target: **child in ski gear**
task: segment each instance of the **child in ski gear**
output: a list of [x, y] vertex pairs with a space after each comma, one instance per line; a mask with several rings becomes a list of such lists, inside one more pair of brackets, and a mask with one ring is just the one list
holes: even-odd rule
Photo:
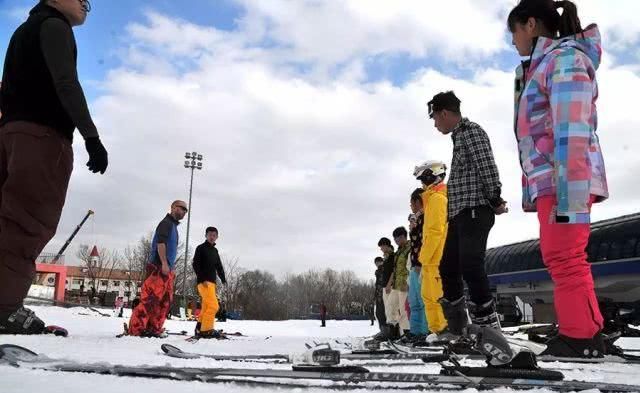
[[410, 330], [413, 336], [425, 338], [428, 330], [428, 326], [421, 291], [422, 286], [421, 281], [421, 264], [418, 258], [422, 242], [422, 228], [424, 221], [421, 198], [422, 189], [418, 189], [411, 194], [410, 201], [410, 206], [412, 213], [409, 217], [410, 237], [410, 243], [411, 247], [410, 258], [411, 265], [409, 275], [409, 294], [408, 298], [411, 311], [409, 315], [410, 321]]
[[216, 290], [217, 276], [219, 276], [222, 283], [226, 286], [226, 278], [219, 254], [216, 245], [219, 234], [218, 230], [214, 227], [208, 227], [205, 232], [206, 238], [205, 242], [199, 245], [195, 251], [192, 265], [197, 277], [197, 288], [202, 300], [202, 305], [200, 315], [198, 319], [197, 334], [198, 336], [205, 338], [214, 336], [214, 329], [215, 317], [219, 309], [219, 303], [216, 294]]
[[407, 230], [403, 227], [398, 227], [392, 233], [394, 240], [398, 247], [394, 257], [394, 272], [390, 280], [391, 290], [388, 304], [397, 321], [400, 329], [399, 333], [408, 336], [410, 327], [405, 306], [408, 294], [408, 287], [407, 280], [409, 273], [407, 269], [407, 262], [411, 250], [411, 246], [407, 236]]
[[423, 184], [423, 189], [416, 190], [412, 196], [412, 202], [423, 211], [422, 218], [422, 227], [420, 231], [421, 238], [420, 242], [421, 246], [418, 251], [418, 258], [422, 264], [422, 296], [425, 306], [425, 310], [430, 329], [432, 333], [427, 341], [434, 341], [445, 331], [447, 324], [441, 305], [439, 301], [443, 295], [442, 283], [439, 269], [446, 239], [447, 231], [447, 190], [444, 181], [446, 174], [446, 165], [439, 161], [428, 161], [415, 167], [414, 176]]
[[159, 223], [152, 240], [152, 247], [151, 260], [147, 265], [147, 276], [142, 285], [140, 303], [133, 311], [130, 320], [127, 334], [132, 336], [159, 337], [163, 335], [163, 327], [173, 299], [173, 287], [175, 275], [174, 270], [179, 238], [177, 228], [181, 219], [183, 219], [188, 210], [185, 202], [176, 199], [171, 206], [171, 212]]
[[375, 314], [381, 331], [373, 338], [378, 338], [382, 340], [388, 339], [390, 333], [387, 324], [386, 318], [385, 303], [383, 297], [386, 284], [386, 281], [384, 277], [384, 258], [377, 256], [374, 261], [376, 267], [375, 276], [376, 277], [375, 286], [374, 302], [375, 306]]
[[65, 201], [73, 164], [72, 140], [75, 127], [84, 139], [89, 158], [88, 167], [93, 172], [104, 173], [108, 164], [107, 154], [88, 110], [82, 88], [78, 80], [76, 65], [77, 50], [73, 27], [84, 24], [89, 8], [88, 4], [74, 0], [41, 1], [30, 11], [28, 19], [15, 30], [7, 50], [0, 88], [0, 222], [0, 334], [43, 334], [44, 323], [31, 311], [22, 306], [35, 274], [35, 260], [48, 242], [55, 235]]
[[[436, 94], [428, 104], [430, 117], [434, 120], [435, 126], [444, 136], [450, 134], [453, 141], [453, 154], [451, 170], [447, 190], [447, 209], [448, 221], [447, 236], [439, 269], [442, 280], [443, 294], [441, 301], [450, 333], [461, 335], [467, 323], [467, 318], [463, 279], [467, 284], [471, 301], [469, 311], [472, 323], [482, 326], [490, 326], [500, 330], [500, 324], [485, 268], [485, 255], [488, 235], [495, 222], [495, 215], [507, 212], [506, 203], [501, 197], [501, 184], [487, 133], [478, 125], [461, 116], [460, 102], [453, 91]], [[430, 208], [425, 206], [426, 212]]]
[[384, 237], [379, 240], [378, 245], [383, 254], [384, 259], [383, 266], [383, 272], [382, 276], [384, 284], [383, 297], [386, 321], [388, 328], [390, 339], [395, 339], [400, 337], [399, 326], [399, 313], [394, 313], [389, 302], [393, 284], [395, 265], [395, 252], [390, 240]]
[[605, 347], [599, 332], [603, 327], [603, 320], [594, 289], [594, 283], [586, 252], [590, 231], [590, 212], [592, 203], [602, 202], [609, 196], [603, 158], [596, 130], [597, 126], [596, 102], [598, 95], [596, 71], [600, 63], [602, 51], [599, 30], [595, 24], [582, 29], [575, 4], [569, 1], [537, 0], [523, 0], [509, 13], [508, 26], [518, 53], [527, 59], [516, 69], [515, 98], [515, 130], [523, 173], [523, 210], [529, 212], [537, 212], [540, 228], [540, 247], [544, 263], [554, 282], [554, 301], [560, 334], [548, 343], [547, 354], [583, 357], [602, 356]]

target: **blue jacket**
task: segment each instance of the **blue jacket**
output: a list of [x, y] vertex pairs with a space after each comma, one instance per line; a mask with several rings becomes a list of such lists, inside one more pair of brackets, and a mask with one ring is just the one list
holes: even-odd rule
[[166, 245], [166, 254], [168, 263], [171, 270], [174, 270], [179, 239], [177, 227], [180, 223], [169, 214], [159, 223], [159, 224], [154, 234], [151, 247], [152, 263], [160, 267], [162, 263], [158, 253], [158, 244], [162, 243]]

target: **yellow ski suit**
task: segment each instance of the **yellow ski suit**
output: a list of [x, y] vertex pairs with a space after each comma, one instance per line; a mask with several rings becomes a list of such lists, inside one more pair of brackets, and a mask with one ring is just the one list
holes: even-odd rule
[[444, 182], [436, 185], [427, 187], [422, 194], [422, 199], [424, 210], [424, 219], [422, 245], [419, 255], [419, 260], [422, 265], [422, 286], [421, 291], [429, 328], [434, 333], [440, 333], [447, 325], [439, 300], [443, 295], [442, 285], [439, 271], [439, 267], [445, 244], [448, 225], [447, 220], [447, 189]]

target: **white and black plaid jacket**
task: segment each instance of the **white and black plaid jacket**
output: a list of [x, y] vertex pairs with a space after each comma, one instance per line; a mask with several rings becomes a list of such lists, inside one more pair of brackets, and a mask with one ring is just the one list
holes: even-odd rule
[[454, 147], [448, 187], [448, 220], [452, 219], [464, 209], [480, 206], [497, 206], [501, 204], [501, 185], [498, 170], [493, 155], [489, 139], [485, 131], [477, 124], [464, 117], [452, 132], [452, 138]]

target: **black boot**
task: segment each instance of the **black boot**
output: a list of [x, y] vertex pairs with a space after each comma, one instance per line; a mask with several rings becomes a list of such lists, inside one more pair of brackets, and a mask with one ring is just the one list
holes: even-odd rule
[[599, 333], [590, 339], [583, 339], [571, 338], [560, 334], [552, 338], [546, 343], [547, 347], [541, 354], [541, 356], [548, 355], [559, 357], [582, 358], [599, 358], [603, 357], [606, 351], [605, 344], [602, 335]]
[[0, 334], [24, 335], [39, 334], [45, 333], [45, 323], [37, 317], [33, 311], [23, 307], [22, 307], [12, 312], [0, 312]]
[[194, 335], [197, 336], [200, 334], [201, 324], [201, 322], [197, 322], [197, 323], [194, 330]]
[[389, 325], [390, 332], [390, 336], [389, 339], [392, 340], [396, 340], [400, 338], [400, 330], [399, 325], [395, 324], [396, 325]]
[[465, 328], [468, 324], [468, 318], [466, 310], [465, 298], [462, 297], [452, 302], [442, 297], [439, 302], [442, 306], [445, 317], [447, 319], [448, 325], [447, 329], [449, 333], [455, 336], [462, 336]]
[[373, 336], [373, 340], [380, 342], [384, 342], [388, 340], [389, 340], [390, 334], [390, 330], [389, 325], [380, 325], [380, 332], [377, 334]]
[[477, 305], [473, 302], [469, 302], [469, 314], [471, 318], [472, 324], [474, 324], [483, 327], [490, 327], [501, 331], [501, 326], [498, 314], [497, 314], [494, 300], [492, 298], [490, 301], [485, 303], [481, 305]]
[[217, 330], [213, 329], [211, 330], [198, 332], [200, 333], [196, 336], [199, 338], [204, 339], [222, 339], [225, 337]]

